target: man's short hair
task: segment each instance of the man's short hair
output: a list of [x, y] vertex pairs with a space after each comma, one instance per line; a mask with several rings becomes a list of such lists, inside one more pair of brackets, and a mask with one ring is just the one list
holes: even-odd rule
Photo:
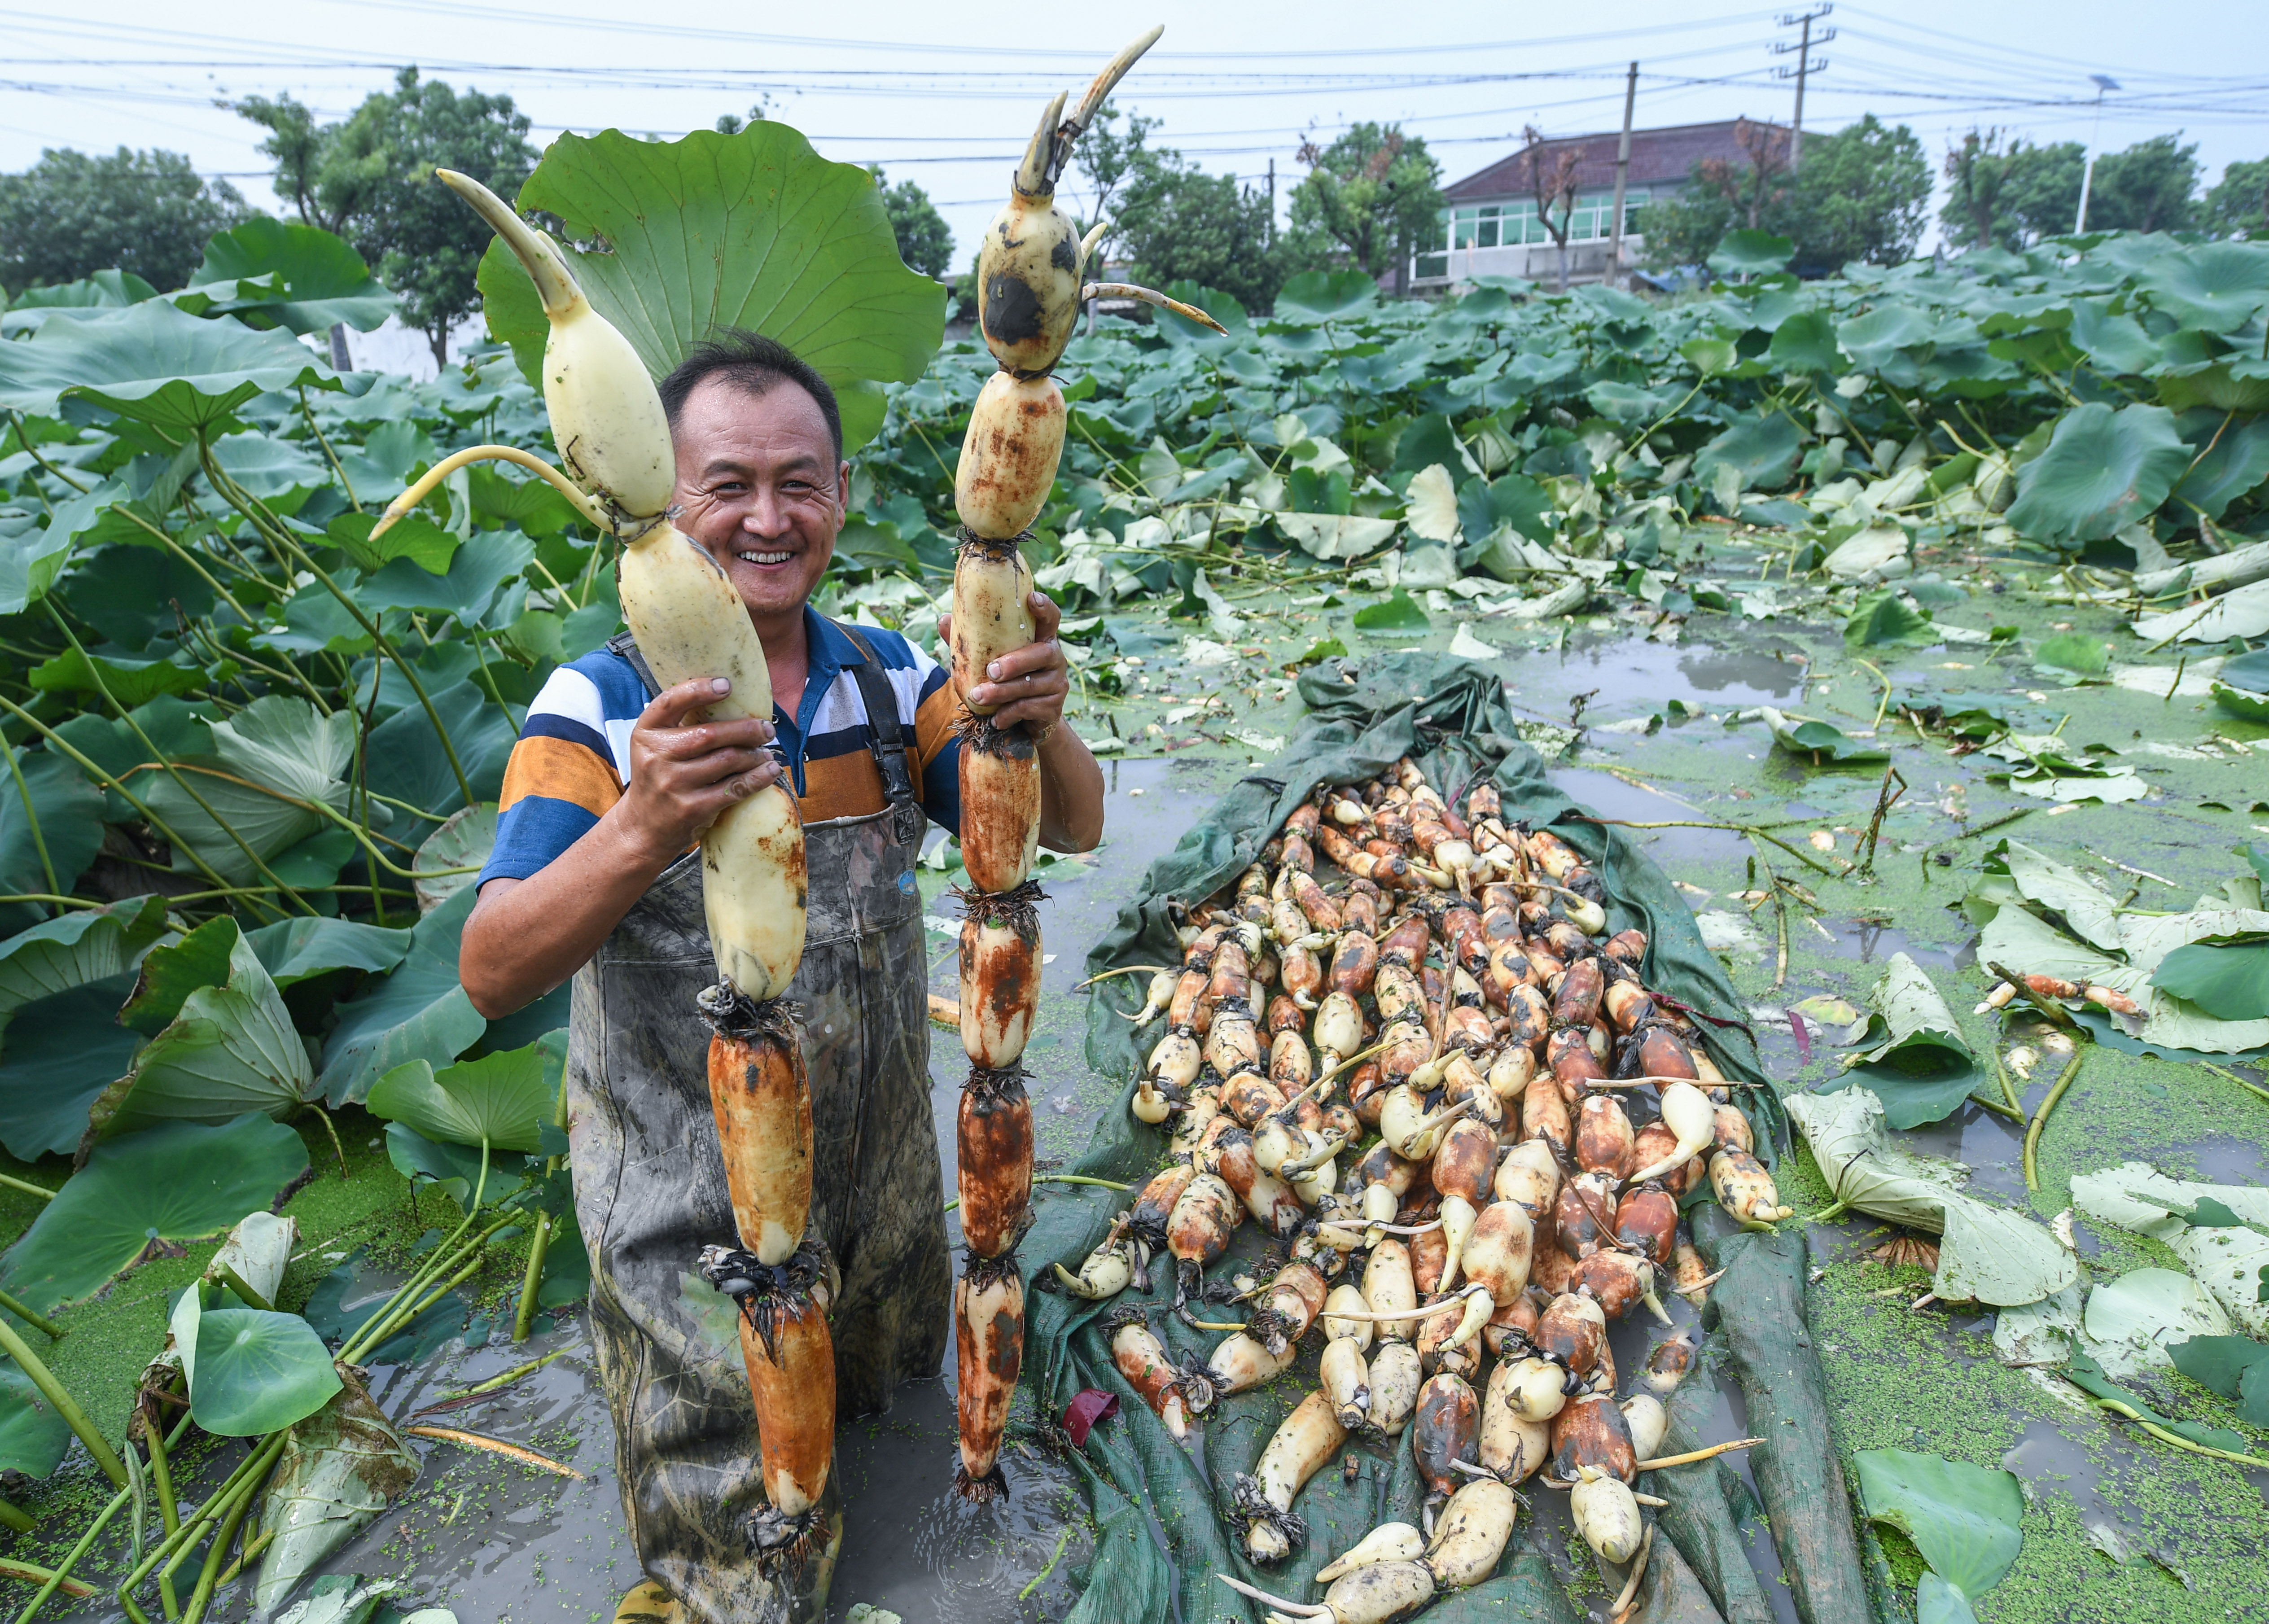
[[844, 441], [839, 403], [832, 389], [817, 371], [779, 341], [754, 331], [724, 327], [693, 346], [683, 361], [661, 383], [658, 389], [669, 420], [674, 429], [687, 400], [700, 383], [719, 377], [754, 396], [760, 396], [783, 379], [801, 388], [817, 404], [830, 432], [838, 464], [843, 461]]

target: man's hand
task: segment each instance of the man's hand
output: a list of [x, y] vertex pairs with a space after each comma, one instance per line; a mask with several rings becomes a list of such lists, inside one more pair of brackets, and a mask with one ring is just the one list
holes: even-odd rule
[[[1036, 591], [1028, 595], [1035, 620], [1036, 641], [995, 659], [967, 697], [973, 704], [1000, 707], [991, 717], [995, 725], [1004, 728], [1020, 722], [1030, 723], [1032, 737], [1043, 738], [1061, 724], [1070, 686], [1068, 664], [1055, 634], [1061, 620], [1061, 611], [1046, 594]], [[950, 645], [951, 616], [939, 617], [939, 636]]]
[[687, 848], [727, 809], [780, 779], [780, 764], [765, 747], [774, 738], [774, 725], [766, 717], [687, 723], [686, 717], [731, 691], [728, 678], [691, 680], [662, 692], [649, 704], [632, 727], [630, 785], [610, 816], [636, 850], [665, 865]]

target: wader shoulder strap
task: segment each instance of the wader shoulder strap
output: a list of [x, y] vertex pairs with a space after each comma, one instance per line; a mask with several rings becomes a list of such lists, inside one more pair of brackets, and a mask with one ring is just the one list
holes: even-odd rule
[[658, 697], [662, 689], [638, 649], [633, 636], [625, 631], [610, 638], [603, 644], [607, 650], [627, 660], [640, 681], [649, 701]]
[[898, 838], [903, 842], [919, 838], [922, 819], [907, 764], [908, 742], [899, 718], [896, 693], [883, 670], [876, 647], [858, 627], [839, 621], [831, 621], [854, 645], [863, 660], [850, 671], [858, 686], [868, 720], [868, 736]]

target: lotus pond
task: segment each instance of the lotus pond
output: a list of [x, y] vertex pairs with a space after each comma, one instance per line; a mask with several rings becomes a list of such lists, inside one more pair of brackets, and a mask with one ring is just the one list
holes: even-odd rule
[[[1499, 282], [1433, 305], [1386, 301], [1362, 277], [1304, 276], [1264, 314], [1185, 286], [1230, 332], [1100, 317], [1065, 356], [1073, 443], [1028, 550], [1067, 614], [1077, 723], [1112, 779], [1105, 847], [1047, 866], [1050, 999], [1031, 1051], [1045, 1160], [1074, 1158], [1124, 1081], [1085, 1069], [1078, 965], [1152, 858], [1300, 726], [1299, 671], [1423, 646], [1494, 671], [1563, 787], [1599, 816], [1639, 826], [1732, 973], [1799, 1127], [1777, 1170], [1814, 1250], [1808, 1309], [1844, 1458], [1889, 1578], [1887, 1606], [1933, 1619], [2221, 1619], [2232, 1597], [2267, 1594], [2262, 1056], [2269, 1051], [2269, 247], [2120, 234], [1797, 283], [1775, 240], [1736, 233], [1709, 288], [1667, 300]], [[577, 1307], [584, 1286], [557, 1105], [565, 993], [484, 1022], [455, 983], [456, 947], [521, 715], [548, 675], [618, 628], [608, 549], [543, 482], [476, 465], [373, 543], [377, 508], [420, 470], [477, 441], [553, 454], [530, 376], [541, 318], [497, 266], [486, 345], [429, 384], [326, 365], [321, 335], [383, 321], [393, 297], [324, 233], [259, 221], [221, 238], [182, 290], [108, 272], [0, 310], [0, 1581], [49, 1617], [240, 1615], [260, 1605], [318, 1624], [416, 1615], [602, 1617], [632, 1581]], [[591, 298], [656, 362], [699, 335], [638, 292], [692, 234], [727, 242], [706, 309], [789, 338], [846, 399], [855, 499], [822, 608], [918, 633], [946, 593], [951, 476], [983, 350], [945, 331], [942, 291], [898, 266], [870, 183], [768, 122], [733, 137], [559, 141], [520, 200], [558, 222]], [[1027, 1438], [997, 1516], [950, 1504], [950, 1374], [843, 1436], [852, 1534], [836, 1598], [915, 1619], [1052, 1618], [1071, 1605], [1090, 1548], [1071, 1469]], [[768, 253], [788, 215], [743, 202], [758, 166], [827, 228], [793, 266]], [[1533, 1532], [1595, 1617], [1609, 1598], [1551, 1526]], [[1770, 1598], [1796, 1617], [1760, 1529], [1751, 1533]], [[924, 860], [933, 902], [958, 872], [944, 842]], [[938, 913], [934, 986], [950, 993], [951, 925]]]

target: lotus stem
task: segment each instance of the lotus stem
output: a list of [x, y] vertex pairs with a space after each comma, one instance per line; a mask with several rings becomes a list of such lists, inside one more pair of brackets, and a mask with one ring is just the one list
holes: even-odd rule
[[446, 1394], [433, 1404], [425, 1406], [415, 1414], [421, 1414], [432, 1413], [444, 1406], [483, 1396], [513, 1384], [567, 1354], [571, 1349], [562, 1348], [526, 1362], [469, 1387]]
[[1226, 336], [1226, 330], [1219, 322], [1203, 311], [1157, 292], [1129, 284], [1100, 282], [1084, 284], [1080, 295], [1081, 302], [1087, 302], [1104, 298], [1123, 298], [1134, 299], [1167, 310]]
[[[175, 1489], [172, 1480], [168, 1451], [159, 1427], [152, 1426], [146, 1428], [150, 1473], [159, 1505], [162, 1528], [168, 1538], [179, 1531], [181, 1522]], [[170, 1619], [178, 1613], [178, 1603], [170, 1577], [160, 1583], [161, 1599]]]
[[1074, 991], [1080, 990], [1098, 982], [1120, 976], [1142, 972], [1160, 973], [1171, 968], [1164, 965], [1142, 964], [1120, 967], [1099, 972], [1075, 984]]
[[31, 1309], [11, 1295], [0, 1290], [0, 1307], [46, 1334], [52, 1340], [60, 1340], [63, 1333], [63, 1329], [52, 1321]]
[[243, 1280], [240, 1273], [229, 1264], [223, 1262], [218, 1266], [221, 1282], [233, 1291], [249, 1306], [263, 1311], [274, 1311], [271, 1303]]
[[277, 1433], [263, 1441], [181, 1528], [159, 1545], [119, 1584], [114, 1592], [122, 1606], [131, 1606], [130, 1592], [154, 1569], [159, 1569], [161, 1583], [187, 1560], [206, 1526], [218, 1521], [251, 1485], [262, 1480], [280, 1454], [289, 1433]]
[[1047, 1578], [1060, 1562], [1075, 1528], [1074, 1524], [1068, 1524], [1061, 1533], [1053, 1552], [1048, 1561], [1018, 1594], [1017, 1600], [1021, 1602], [1028, 1598]]
[[[93, 1588], [83, 1582], [61, 1576], [53, 1570], [13, 1559], [0, 1559], [0, 1576], [49, 1585], [77, 1599], [90, 1598], [95, 1594]], [[29, 1532], [29, 1519], [26, 1527], [23, 1532]]]
[[1610, 1620], [1621, 1620], [1635, 1601], [1638, 1589], [1645, 1573], [1657, 1524], [1650, 1523], [1644, 1528], [1639, 1547], [1633, 1560], [1622, 1588], [1610, 1606]]
[[545, 1214], [540, 1217], [532, 1237], [517, 1309], [513, 1335], [514, 1343], [524, 1342], [530, 1334], [544, 1268], [551, 1225], [551, 1214]]
[[1241, 1594], [1292, 1615], [1321, 1618], [1330, 1617], [1329, 1607], [1291, 1602], [1226, 1575], [1216, 1574], [1216, 1577]]
[[276, 1538], [280, 1531], [271, 1526], [262, 1532], [245, 1546], [237, 1558], [219, 1576], [216, 1583], [216, 1590], [232, 1583], [242, 1570], [258, 1558]]
[[263, 1471], [247, 1479], [242, 1494], [228, 1510], [209, 1547], [200, 1574], [181, 1617], [181, 1624], [199, 1624], [217, 1589], [221, 1570], [226, 1563], [226, 1554], [264, 1483], [267, 1473]]
[[125, 1487], [129, 1481], [126, 1469], [99, 1429], [94, 1427], [78, 1403], [24, 1340], [4, 1318], [0, 1318], [0, 1350], [12, 1358], [80, 1440], [98, 1465], [116, 1487]]
[[573, 1467], [524, 1447], [491, 1437], [455, 1428], [429, 1426], [414, 1426], [404, 1428], [404, 1435], [449, 1442], [470, 1448], [505, 1456], [578, 1481], [585, 1480], [585, 1475]]
[[563, 474], [543, 459], [521, 448], [503, 445], [485, 445], [465, 448], [443, 459], [389, 503], [370, 534], [373, 541], [426, 498], [433, 489], [462, 468], [480, 461], [505, 461], [523, 468], [541, 476], [574, 506], [580, 515], [602, 533], [611, 535], [615, 531], [585, 494]]
[[1638, 1462], [1636, 1470], [1650, 1471], [1696, 1463], [1734, 1451], [1764, 1443], [1766, 1440], [1761, 1437], [1751, 1437], [1726, 1442], [1673, 1456], [1654, 1458]]
[[2037, 1191], [2039, 1183], [2036, 1163], [2036, 1149], [2048, 1117], [2078, 1074], [2085, 1051], [2076, 1047], [2072, 1057], [2044, 1100], [2028, 1128], [2023, 1145], [2022, 1163], [2028, 1192]]
[[[59, 1590], [76, 1583], [69, 1578], [70, 1571], [86, 1554], [110, 1520], [123, 1510], [130, 1495], [122, 1488], [95, 1517], [76, 1545], [50, 1574], [41, 1589], [17, 1616], [13, 1624], [29, 1624], [44, 1604]], [[185, 1415], [180, 1426], [185, 1429], [188, 1423]]]

